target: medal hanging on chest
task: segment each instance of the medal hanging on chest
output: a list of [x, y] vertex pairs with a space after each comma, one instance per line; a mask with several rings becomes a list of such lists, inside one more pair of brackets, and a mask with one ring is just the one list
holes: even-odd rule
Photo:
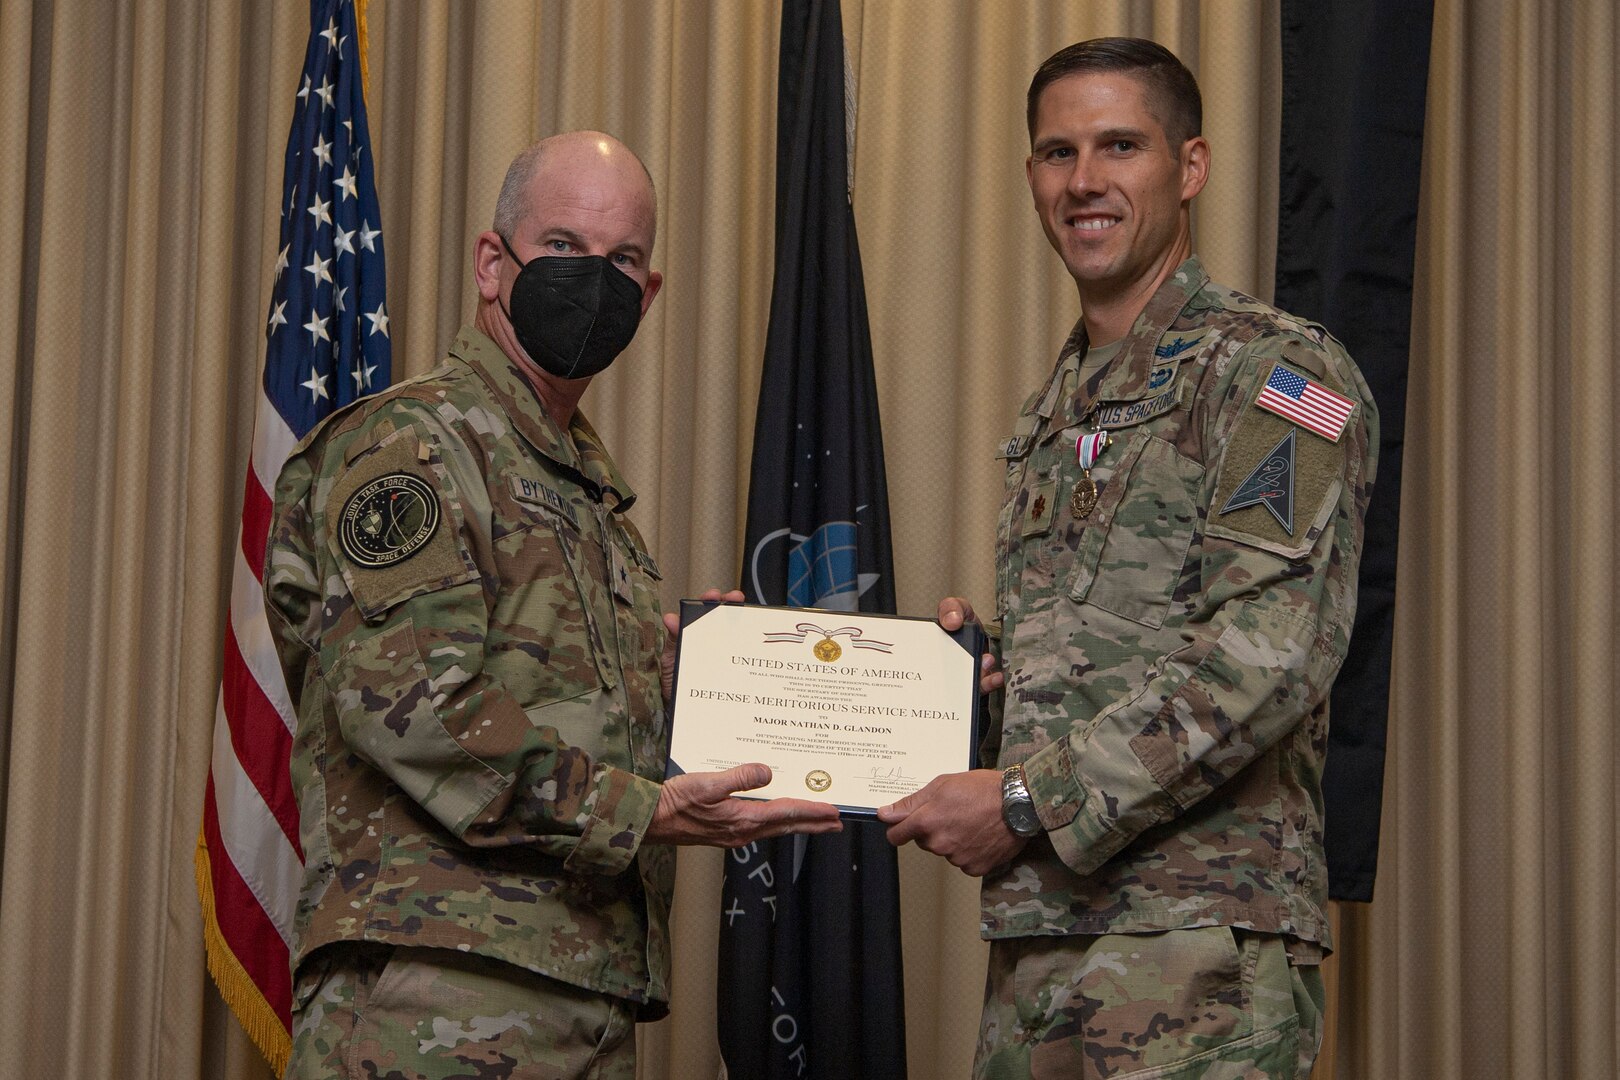
[[1095, 481], [1091, 477], [1090, 471], [1100, 456], [1112, 443], [1111, 436], [1106, 432], [1099, 431], [1077, 437], [1076, 456], [1082, 474], [1076, 481], [1071, 495], [1070, 506], [1072, 516], [1078, 520], [1090, 515], [1097, 503], [1098, 491]]

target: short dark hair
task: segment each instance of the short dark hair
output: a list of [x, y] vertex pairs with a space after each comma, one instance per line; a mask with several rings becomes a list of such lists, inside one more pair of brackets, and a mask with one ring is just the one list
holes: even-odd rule
[[1201, 95], [1195, 78], [1176, 56], [1163, 46], [1146, 39], [1111, 37], [1087, 40], [1068, 46], [1049, 57], [1036, 72], [1029, 87], [1027, 102], [1027, 122], [1033, 143], [1039, 101], [1044, 90], [1055, 81], [1076, 74], [1103, 72], [1127, 73], [1141, 79], [1147, 89], [1150, 106], [1179, 156], [1180, 146], [1188, 139], [1201, 134], [1202, 106]]

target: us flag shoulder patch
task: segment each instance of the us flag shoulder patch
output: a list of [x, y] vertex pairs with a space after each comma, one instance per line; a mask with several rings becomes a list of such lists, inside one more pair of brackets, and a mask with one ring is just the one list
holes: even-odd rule
[[1333, 442], [1337, 442], [1356, 406], [1355, 402], [1319, 383], [1300, 375], [1278, 363], [1273, 368], [1256, 400], [1258, 406], [1283, 417]]

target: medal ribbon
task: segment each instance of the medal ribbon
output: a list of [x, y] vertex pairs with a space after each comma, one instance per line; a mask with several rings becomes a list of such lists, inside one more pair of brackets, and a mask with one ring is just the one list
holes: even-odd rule
[[1088, 473], [1095, 464], [1101, 453], [1111, 445], [1111, 436], [1106, 432], [1097, 432], [1079, 436], [1076, 445], [1076, 456], [1079, 467]]
[[816, 624], [808, 622], [801, 622], [795, 625], [794, 632], [775, 632], [764, 634], [764, 640], [768, 643], [798, 643], [803, 641], [808, 634], [814, 633], [829, 641], [840, 636], [847, 636], [854, 648], [890, 652], [894, 644], [864, 637], [862, 628], [854, 626], [846, 626], [831, 630], [825, 629]]

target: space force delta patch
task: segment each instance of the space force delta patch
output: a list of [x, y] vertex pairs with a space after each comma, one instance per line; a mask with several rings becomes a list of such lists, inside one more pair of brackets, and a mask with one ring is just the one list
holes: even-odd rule
[[1232, 493], [1219, 512], [1223, 514], [1256, 505], [1263, 505], [1280, 524], [1285, 533], [1293, 534], [1296, 445], [1296, 430], [1290, 429], [1280, 442], [1267, 453]]
[[1268, 409], [1244, 409], [1220, 457], [1207, 534], [1232, 539], [1294, 559], [1309, 552], [1334, 513], [1344, 480], [1348, 440], [1333, 440], [1300, 430], [1304, 425]]

